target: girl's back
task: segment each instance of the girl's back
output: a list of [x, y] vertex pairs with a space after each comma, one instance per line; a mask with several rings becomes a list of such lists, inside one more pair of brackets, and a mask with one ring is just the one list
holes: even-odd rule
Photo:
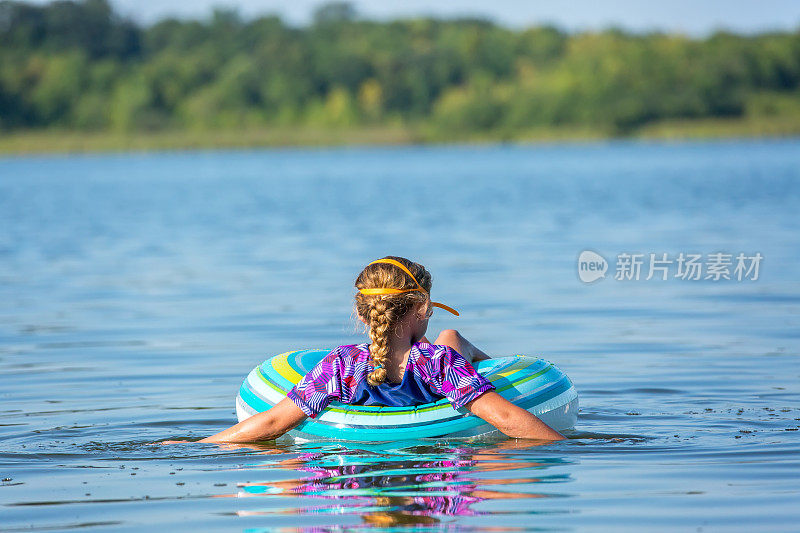
[[342, 345], [333, 350], [287, 394], [308, 416], [315, 417], [333, 400], [348, 404], [367, 405], [411, 406], [433, 402], [446, 396], [455, 407], [459, 408], [488, 390], [494, 390], [494, 386], [479, 374], [465, 358], [450, 346], [416, 343], [410, 349], [401, 381], [397, 383], [385, 382], [374, 386], [368, 384], [367, 376], [374, 369], [370, 363], [369, 343], [354, 345]]

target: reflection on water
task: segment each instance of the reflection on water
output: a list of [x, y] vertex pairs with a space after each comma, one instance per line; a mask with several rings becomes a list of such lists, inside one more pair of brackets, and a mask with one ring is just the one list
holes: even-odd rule
[[[270, 461], [250, 466], [256, 469], [277, 469], [289, 471], [302, 477], [279, 481], [238, 483], [237, 497], [286, 497], [303, 498], [300, 507], [238, 511], [243, 516], [319, 513], [349, 514], [362, 516], [364, 527], [437, 524], [448, 517], [488, 514], [477, 507], [480, 502], [496, 500], [518, 500], [556, 496], [538, 491], [535, 485], [541, 483], [555, 483], [567, 481], [567, 476], [549, 474], [546, 469], [554, 463], [562, 463], [561, 459], [545, 459], [534, 461], [510, 460], [503, 452], [509, 449], [520, 449], [535, 445], [513, 442], [500, 444], [492, 448], [465, 445], [444, 449], [416, 446], [404, 448], [402, 454], [391, 455], [370, 453], [355, 449], [307, 452], [290, 459]], [[524, 470], [528, 474], [535, 472], [537, 477], [508, 477], [518, 470]], [[493, 479], [484, 474], [500, 471], [504, 477]], [[515, 485], [532, 485], [522, 490]]]

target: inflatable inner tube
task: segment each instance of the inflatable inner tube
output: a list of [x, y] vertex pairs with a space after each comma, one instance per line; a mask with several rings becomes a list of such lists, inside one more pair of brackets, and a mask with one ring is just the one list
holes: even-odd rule
[[[497, 432], [496, 428], [471, 413], [465, 408], [455, 410], [446, 398], [434, 402], [408, 407], [370, 406], [351, 405], [333, 401], [314, 419], [309, 418], [287, 434], [301, 440], [392, 441], [406, 439], [445, 437], [475, 437]], [[493, 383], [500, 395], [537, 416], [554, 429], [561, 431], [574, 427], [578, 410], [578, 395], [570, 379], [554, 363], [534, 357], [519, 355], [485, 360], [474, 363], [475, 370]], [[283, 399], [294, 385], [323, 358], [330, 353], [329, 349], [291, 351], [271, 357], [253, 369], [243, 382], [236, 400], [236, 410], [239, 421], [269, 409]]]

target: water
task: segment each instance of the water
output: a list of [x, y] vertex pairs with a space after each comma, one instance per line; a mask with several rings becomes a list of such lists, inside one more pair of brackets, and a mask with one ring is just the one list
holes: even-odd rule
[[[250, 151], [26, 157], [0, 159], [0, 490], [0, 530], [298, 530], [379, 529], [534, 530], [795, 531], [800, 514], [800, 282], [800, 140], [665, 144], [619, 143], [576, 145]], [[200, 438], [232, 424], [234, 396], [244, 375], [267, 355], [294, 348], [335, 346], [364, 339], [351, 314], [352, 281], [367, 261], [388, 254], [408, 256], [425, 264], [434, 274], [434, 298], [460, 309], [461, 318], [435, 313], [428, 333], [454, 326], [490, 354], [542, 354], [570, 374], [581, 396], [580, 422], [568, 441], [542, 446], [500, 439], [482, 443], [450, 441], [366, 445], [270, 443], [260, 447], [149, 444], [166, 438]], [[648, 280], [614, 280], [618, 253], [762, 254], [758, 280]], [[601, 253], [611, 265], [605, 279], [587, 285], [578, 280], [577, 257], [586, 248]]]

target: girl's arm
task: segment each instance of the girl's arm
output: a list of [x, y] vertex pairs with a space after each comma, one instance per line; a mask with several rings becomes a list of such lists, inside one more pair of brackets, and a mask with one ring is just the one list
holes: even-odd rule
[[488, 391], [465, 405], [472, 413], [494, 426], [509, 437], [546, 440], [561, 440], [566, 437], [551, 428], [537, 417], [524, 409], [515, 405], [493, 391]]
[[442, 331], [433, 343], [424, 340], [422, 341], [431, 344], [449, 346], [465, 357], [469, 361], [473, 363], [491, 358], [487, 354], [478, 348], [464, 337], [456, 330], [451, 329], [447, 329]]
[[201, 440], [200, 442], [221, 443], [245, 443], [275, 439], [301, 423], [307, 416], [292, 400], [286, 397], [269, 410], [255, 415], [219, 433]]

